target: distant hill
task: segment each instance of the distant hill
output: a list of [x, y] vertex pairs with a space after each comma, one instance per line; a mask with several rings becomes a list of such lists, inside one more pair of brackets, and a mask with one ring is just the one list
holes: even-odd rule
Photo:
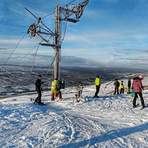
[[[18, 65], [30, 66], [34, 65], [35, 66], [46, 66], [44, 67], [51, 65], [52, 61], [53, 61], [53, 57], [49, 56], [41, 55], [39, 55], [35, 57], [32, 55], [24, 55], [24, 56], [17, 54], [14, 55], [9, 59], [7, 64], [10, 65], [16, 65], [20, 64]], [[101, 64], [98, 63], [91, 60], [90, 60], [83, 58], [72, 56], [63, 56], [61, 60], [61, 65], [63, 66], [70, 67], [68, 66], [73, 67], [97, 67], [101, 65]], [[0, 63], [2, 64], [6, 64], [6, 60], [7, 62], [8, 57], [3, 57], [0, 59]]]
[[63, 56], [62, 62], [62, 66], [67, 66], [76, 67], [74, 66], [81, 67], [99, 67], [102, 65], [98, 63], [91, 60], [90, 60], [83, 58], [71, 56]]

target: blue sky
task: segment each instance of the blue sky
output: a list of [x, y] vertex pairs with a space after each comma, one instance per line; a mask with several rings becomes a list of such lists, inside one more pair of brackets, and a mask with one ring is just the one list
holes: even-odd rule
[[[146, 68], [148, 63], [148, 0], [90, 0], [89, 4], [86, 9], [82, 17], [80, 22], [76, 24], [68, 24], [66, 35], [65, 39], [62, 46], [62, 55], [69, 56], [75, 56], [84, 58], [98, 62], [107, 66], [119, 66], [140, 68], [141, 67]], [[41, 16], [49, 16], [44, 18], [44, 20], [53, 30], [54, 19], [53, 15], [48, 15], [53, 13], [56, 4], [56, 0], [0, 0], [0, 47], [3, 48], [13, 49], [16, 45], [16, 43], [26, 32], [27, 28], [30, 24], [34, 22], [34, 18], [28, 14], [23, 7], [27, 7], [35, 13]], [[35, 52], [36, 44], [41, 40], [38, 38], [30, 38], [26, 34], [22, 42], [18, 48], [14, 53], [21, 52], [30, 54]], [[43, 54], [47, 55], [53, 53], [53, 50], [44, 47], [40, 47], [38, 54]], [[58, 3], [64, 4], [72, 0], [59, 0]], [[77, 0], [78, 3], [82, 0]], [[0, 56], [2, 56], [1, 51]]]

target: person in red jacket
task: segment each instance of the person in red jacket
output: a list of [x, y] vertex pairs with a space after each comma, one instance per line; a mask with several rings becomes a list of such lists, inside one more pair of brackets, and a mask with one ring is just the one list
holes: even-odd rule
[[133, 105], [134, 109], [137, 105], [136, 106], [136, 101], [138, 97], [138, 95], [139, 95], [141, 102], [142, 108], [146, 107], [145, 106], [143, 97], [142, 93], [143, 87], [142, 82], [142, 78], [138, 77], [134, 77], [136, 78], [133, 78], [132, 88], [135, 93], [135, 95], [133, 101]]

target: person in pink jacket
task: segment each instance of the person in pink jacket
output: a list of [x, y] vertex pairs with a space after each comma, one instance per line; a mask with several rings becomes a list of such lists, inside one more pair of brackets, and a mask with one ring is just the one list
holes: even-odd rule
[[136, 106], [137, 108], [136, 101], [138, 97], [138, 95], [139, 95], [141, 102], [142, 108], [146, 107], [145, 106], [143, 97], [142, 93], [143, 87], [142, 82], [142, 78], [138, 77], [134, 77], [136, 78], [133, 78], [132, 88], [135, 93], [135, 95], [133, 101], [133, 105], [134, 109]]

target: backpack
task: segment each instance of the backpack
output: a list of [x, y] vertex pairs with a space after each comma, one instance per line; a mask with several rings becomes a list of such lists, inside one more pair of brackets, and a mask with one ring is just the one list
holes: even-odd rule
[[59, 89], [64, 89], [65, 87], [65, 81], [59, 80], [57, 85], [59, 86], [57, 86], [58, 88]]
[[60, 81], [61, 89], [64, 89], [65, 87], [65, 81]]

